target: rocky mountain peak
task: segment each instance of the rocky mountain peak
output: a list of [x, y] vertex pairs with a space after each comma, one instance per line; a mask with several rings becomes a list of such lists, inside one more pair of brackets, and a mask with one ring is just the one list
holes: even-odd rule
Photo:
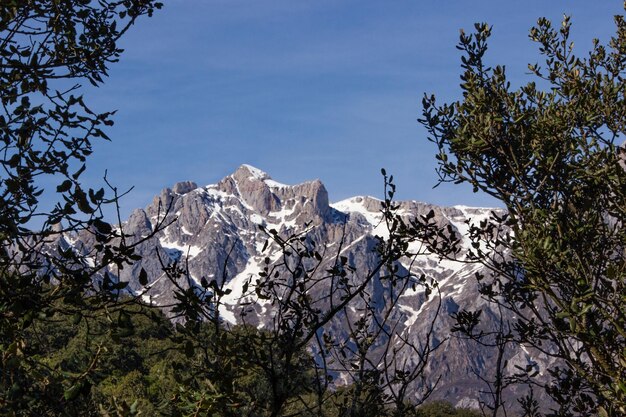
[[270, 216], [278, 212], [288, 215], [286, 212], [294, 212], [299, 205], [297, 212], [303, 214], [307, 217], [316, 216], [322, 219], [328, 219], [330, 212], [327, 190], [319, 179], [295, 185], [288, 185], [275, 181], [265, 172], [255, 167], [245, 164], [239, 167], [234, 173], [221, 180], [217, 185], [217, 189], [225, 193], [237, 196], [253, 211], [263, 216]]
[[237, 169], [231, 176], [239, 182], [248, 181], [261, 181], [266, 180], [271, 178], [267, 173], [253, 166], [247, 164], [243, 164], [237, 168]]
[[185, 194], [193, 190], [198, 188], [197, 184], [195, 182], [191, 181], [182, 181], [184, 182], [179, 182], [174, 185], [172, 189], [173, 192], [180, 195]]
[[[262, 299], [244, 295], [243, 291], [260, 277], [268, 258], [279, 263], [283, 256], [278, 245], [266, 245], [267, 235], [260, 226], [284, 236], [306, 235], [328, 262], [344, 258], [357, 273], [349, 276], [355, 286], [367, 272], [375, 269], [378, 259], [376, 248], [380, 238], [389, 238], [389, 231], [383, 217], [381, 200], [366, 196], [356, 196], [329, 205], [328, 192], [320, 179], [287, 186], [275, 181], [266, 173], [250, 165], [243, 165], [216, 184], [199, 187], [192, 181], [180, 182], [162, 191], [145, 210], [134, 210], [124, 226], [124, 232], [132, 239], [140, 239], [159, 227], [154, 239], [140, 243], [135, 250], [142, 259], [128, 269], [107, 271], [112, 276], [129, 283], [129, 290], [149, 303], [166, 308], [176, 302], [174, 283], [163, 273], [163, 263], [178, 263], [185, 266], [189, 279], [184, 285], [202, 285], [202, 279], [215, 281], [229, 291], [222, 299], [221, 317], [230, 325], [241, 322], [245, 308], [247, 323], [261, 327], [273, 325], [272, 307]], [[485, 377], [493, 374], [494, 351], [474, 348], [461, 339], [448, 337], [452, 323], [450, 315], [461, 309], [485, 310], [485, 317], [497, 317], [478, 293], [474, 276], [482, 270], [479, 264], [457, 262], [424, 252], [422, 242], [410, 242], [409, 251], [422, 255], [400, 260], [398, 267], [411, 276], [423, 276], [436, 281], [440, 298], [426, 295], [424, 288], [416, 286], [402, 294], [393, 316], [398, 330], [412, 346], [419, 346], [432, 321], [434, 337], [445, 342], [433, 355], [426, 371], [432, 378], [441, 378], [441, 387], [433, 395], [433, 399], [443, 398], [458, 405], [469, 405], [468, 401], [475, 401], [476, 372]], [[464, 237], [472, 224], [489, 218], [493, 209], [460, 206], [442, 207], [415, 201], [398, 202], [397, 214], [407, 220], [429, 214], [443, 227], [448, 226]], [[372, 302], [382, 308], [398, 289], [377, 277], [367, 290]], [[350, 336], [346, 323], [363, 306], [357, 303], [354, 310], [348, 310], [327, 325], [339, 339]], [[509, 354], [510, 366], [524, 367], [541, 362], [532, 351], [518, 350]], [[329, 297], [327, 283], [321, 278], [310, 290], [310, 295], [323, 309]], [[95, 243], [89, 234], [82, 237], [70, 236], [64, 244], [89, 251]], [[397, 360], [404, 362], [413, 361], [414, 352], [407, 350], [397, 354]], [[137, 280], [141, 268], [147, 272], [150, 285], [146, 287]], [[461, 243], [469, 248], [472, 242], [464, 238]], [[511, 398], [519, 398], [520, 393], [514, 393]], [[324, 274], [325, 265], [318, 270]]]
[[265, 216], [274, 211], [279, 211], [281, 207], [281, 202], [279, 198], [273, 194], [269, 186], [265, 181], [271, 181], [270, 175], [254, 167], [243, 164], [234, 173], [221, 180], [217, 185], [218, 189], [228, 194], [240, 197], [246, 205], [259, 214]]

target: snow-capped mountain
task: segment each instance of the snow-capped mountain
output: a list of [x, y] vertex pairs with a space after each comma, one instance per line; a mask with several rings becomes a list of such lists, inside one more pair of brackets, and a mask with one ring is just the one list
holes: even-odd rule
[[[267, 262], [276, 262], [283, 256], [276, 245], [264, 247], [269, 235], [262, 230], [275, 230], [277, 236], [304, 235], [324, 251], [324, 258], [344, 257], [355, 272], [353, 280], [375, 268], [378, 256], [375, 250], [380, 238], [386, 238], [389, 233], [381, 211], [381, 201], [371, 197], [356, 197], [330, 204], [325, 186], [318, 180], [292, 185], [280, 184], [263, 171], [248, 165], [243, 165], [216, 184], [201, 187], [192, 182], [183, 182], [163, 190], [147, 208], [135, 210], [125, 224], [123, 232], [138, 238], [147, 235], [161, 224], [168, 225], [156, 234], [156, 238], [140, 245], [137, 252], [143, 258], [132, 267], [120, 270], [119, 279], [130, 283], [129, 288], [154, 305], [166, 306], [174, 302], [172, 283], [163, 273], [163, 264], [179, 260], [197, 286], [212, 280], [224, 285], [221, 314], [226, 324], [241, 323], [243, 308], [255, 314], [246, 314], [246, 322], [262, 327], [271, 327], [272, 306], [243, 292], [246, 283], [254, 283]], [[482, 265], [445, 260], [433, 255], [424, 254], [401, 260], [401, 266], [415, 276], [423, 276], [429, 282], [437, 282], [441, 297], [425, 295], [425, 287], [405, 288], [398, 296], [397, 289], [377, 276], [368, 286], [368, 300], [381, 315], [391, 299], [398, 302], [389, 319], [393, 321], [398, 340], [390, 336], [372, 349], [372, 355], [384, 355], [384, 343], [391, 343], [398, 348], [394, 364], [410, 365], [419, 362], [415, 349], [400, 350], [399, 345], [442, 345], [431, 353], [424, 372], [425, 380], [416, 380], [414, 397], [420, 396], [420, 387], [439, 381], [432, 398], [441, 398], [461, 406], [477, 406], [477, 391], [486, 387], [477, 377], [493, 378], [496, 352], [451, 335], [452, 320], [450, 316], [461, 309], [483, 309], [483, 316], [492, 319], [498, 316], [479, 295], [474, 276]], [[407, 218], [433, 213], [437, 223], [449, 225], [463, 237], [470, 223], [477, 223], [491, 215], [493, 209], [460, 206], [444, 207], [413, 201], [399, 202], [398, 212]], [[340, 338], [348, 332], [344, 322], [360, 315], [364, 300], [356, 301], [327, 326]], [[507, 353], [509, 367], [539, 366], [529, 352], [521, 349]], [[310, 289], [312, 300], [325, 300], [325, 283]], [[148, 273], [148, 289], [139, 283], [138, 277], [141, 267]], [[420, 252], [420, 242], [412, 242], [409, 251]], [[511, 401], [521, 394], [517, 391], [510, 391]], [[340, 373], [346, 383], [350, 377]], [[332, 300], [319, 303], [327, 306]], [[470, 242], [466, 240], [462, 243], [469, 247]]]

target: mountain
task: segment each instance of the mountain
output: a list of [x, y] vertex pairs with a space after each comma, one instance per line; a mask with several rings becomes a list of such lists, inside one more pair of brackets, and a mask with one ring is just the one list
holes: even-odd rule
[[[268, 329], [277, 324], [272, 305], [245, 287], [253, 288], [265, 267], [284, 261], [284, 252], [271, 236], [285, 240], [296, 235], [315, 244], [321, 258], [319, 271], [326, 271], [334, 260], [343, 259], [349, 270], [346, 286], [356, 286], [372, 272], [373, 279], [367, 282], [366, 297], [358, 297], [327, 324], [324, 331], [354, 350], [354, 341], [350, 342], [351, 325], [362, 316], [374, 321], [373, 316], [385, 317], [386, 332], [368, 349], [374, 363], [388, 363], [388, 369], [413, 368], [424, 365], [423, 376], [411, 382], [411, 398], [418, 399], [428, 388], [435, 387], [432, 399], [444, 399], [458, 406], [478, 406], [478, 390], [489, 388], [479, 378], [494, 379], [497, 352], [451, 334], [453, 323], [451, 316], [461, 310], [482, 310], [482, 317], [488, 319], [486, 330], [495, 328], [499, 314], [478, 295], [475, 273], [481, 271], [482, 265], [442, 259], [429, 253], [401, 259], [398, 266], [419, 285], [399, 288], [375, 270], [378, 262], [377, 245], [389, 235], [381, 210], [381, 201], [371, 197], [355, 197], [329, 204], [327, 189], [319, 180], [289, 186], [275, 181], [266, 173], [249, 165], [243, 165], [216, 184], [200, 187], [194, 182], [182, 182], [164, 190], [144, 209], [136, 209], [122, 227], [130, 239], [139, 239], [162, 227], [154, 239], [140, 244], [136, 251], [143, 258], [130, 268], [110, 272], [120, 280], [129, 282], [129, 288], [148, 303], [166, 308], [175, 302], [173, 281], [163, 272], [163, 265], [183, 265], [190, 281], [180, 281], [182, 286], [200, 286], [214, 280], [223, 292], [220, 314], [226, 326], [244, 322]], [[398, 202], [397, 211], [406, 219], [430, 215], [438, 225], [449, 225], [459, 236], [464, 236], [470, 225], [489, 218], [495, 209], [459, 206], [444, 207], [413, 201]], [[307, 289], [308, 300], [321, 311], [339, 303], [346, 292], [321, 278]], [[543, 363], [528, 350], [510, 347], [505, 356], [507, 369], [513, 373], [519, 368], [543, 369]], [[344, 367], [336, 369], [337, 383], [350, 382], [350, 370]], [[506, 391], [511, 404], [521, 396], [523, 390], [519, 387]], [[88, 239], [74, 236], [66, 244], [90, 246]], [[147, 272], [148, 286], [139, 283], [139, 273], [142, 268]], [[429, 297], [418, 276], [435, 290]], [[412, 242], [409, 250], [420, 253], [421, 242]], [[462, 247], [469, 248], [469, 240], [463, 237]], [[425, 364], [419, 357], [426, 353], [429, 357]]]

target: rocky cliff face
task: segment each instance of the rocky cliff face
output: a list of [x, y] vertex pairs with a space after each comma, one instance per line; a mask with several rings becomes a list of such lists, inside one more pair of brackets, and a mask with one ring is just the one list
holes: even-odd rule
[[[255, 313], [246, 315], [246, 321], [262, 327], [272, 325], [272, 307], [241, 293], [244, 283], [257, 277], [269, 256], [273, 262], [281, 257], [275, 248], [263, 249], [267, 236], [260, 228], [274, 229], [280, 237], [303, 233], [325, 251], [325, 255], [343, 256], [355, 271], [355, 278], [375, 267], [378, 256], [375, 251], [379, 237], [386, 238], [388, 232], [382, 218], [380, 201], [370, 197], [356, 197], [330, 204], [325, 186], [318, 180], [290, 186], [273, 181], [268, 174], [244, 164], [217, 184], [200, 187], [192, 182], [179, 183], [162, 191], [147, 208], [135, 210], [125, 224], [124, 232], [138, 238], [149, 234], [160, 223], [167, 225], [152, 241], [144, 243], [138, 250], [143, 259], [131, 269], [122, 270], [119, 279], [129, 282], [131, 290], [142, 295], [145, 301], [160, 306], [168, 306], [174, 302], [172, 284], [163, 274], [163, 264], [184, 260], [192, 282], [199, 285], [203, 278], [221, 283], [231, 292], [223, 298], [222, 316], [226, 324], [241, 323], [244, 304]], [[482, 386], [478, 376], [493, 379], [496, 352], [451, 335], [452, 315], [460, 309], [483, 309], [483, 316], [494, 320], [499, 315], [478, 296], [474, 275], [482, 266], [440, 259], [432, 255], [425, 254], [400, 262], [407, 272], [437, 282], [441, 297], [427, 296], [423, 287], [407, 288], [397, 299], [396, 308], [390, 316], [397, 333], [405, 342], [420, 346], [426, 343], [439, 346], [430, 357], [424, 373], [426, 379], [414, 382], [415, 397], [420, 395], [420, 389], [440, 379], [432, 398], [441, 398], [461, 406], [477, 406], [477, 391]], [[413, 201], [400, 203], [399, 211], [407, 218], [423, 215], [432, 211], [438, 224], [448, 224], [462, 236], [472, 222], [476, 223], [490, 216], [492, 209], [462, 207], [443, 207]], [[377, 276], [368, 288], [369, 301], [379, 306], [380, 315], [398, 290]], [[327, 326], [340, 338], [348, 333], [346, 323], [361, 314], [359, 301]], [[519, 349], [507, 352], [508, 368], [540, 365], [530, 352]], [[418, 361], [415, 349], [396, 354], [395, 362], [409, 365]], [[326, 289], [321, 284], [310, 290], [312, 300], [323, 300]], [[137, 281], [140, 268], [145, 268], [149, 278], [148, 291]], [[372, 349], [372, 355], [384, 355], [384, 340]], [[510, 391], [511, 403], [521, 393]], [[343, 375], [344, 381], [349, 382], [349, 376]]]

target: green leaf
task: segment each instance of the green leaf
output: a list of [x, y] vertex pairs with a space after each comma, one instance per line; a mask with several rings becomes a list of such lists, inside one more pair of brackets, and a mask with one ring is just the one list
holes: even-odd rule
[[79, 209], [84, 213], [89, 214], [93, 213], [93, 210], [89, 204], [87, 200], [87, 196], [78, 185], [75, 189], [74, 194], [74, 200], [76, 203]]
[[68, 179], [69, 180], [66, 180], [58, 186], [56, 190], [61, 193], [68, 191], [71, 187], [72, 185], [72, 181]]
[[140, 272], [138, 278], [140, 284], [145, 287], [148, 283], [148, 278], [147, 273], [143, 267], [140, 270]]
[[83, 385], [81, 381], [79, 381], [74, 384], [64, 391], [64, 399], [67, 401], [71, 401], [75, 399], [80, 393], [83, 387]]
[[96, 228], [97, 232], [103, 235], [108, 235], [112, 233], [112, 227], [110, 224], [99, 219], [95, 219], [93, 222], [94, 227]]
[[72, 177], [74, 180], [78, 179], [78, 178], [84, 171], [86, 167], [84, 163], [79, 170], [75, 172], [72, 176]]
[[195, 351], [193, 343], [189, 340], [185, 343], [184, 349], [185, 355], [189, 358], [193, 356]]

